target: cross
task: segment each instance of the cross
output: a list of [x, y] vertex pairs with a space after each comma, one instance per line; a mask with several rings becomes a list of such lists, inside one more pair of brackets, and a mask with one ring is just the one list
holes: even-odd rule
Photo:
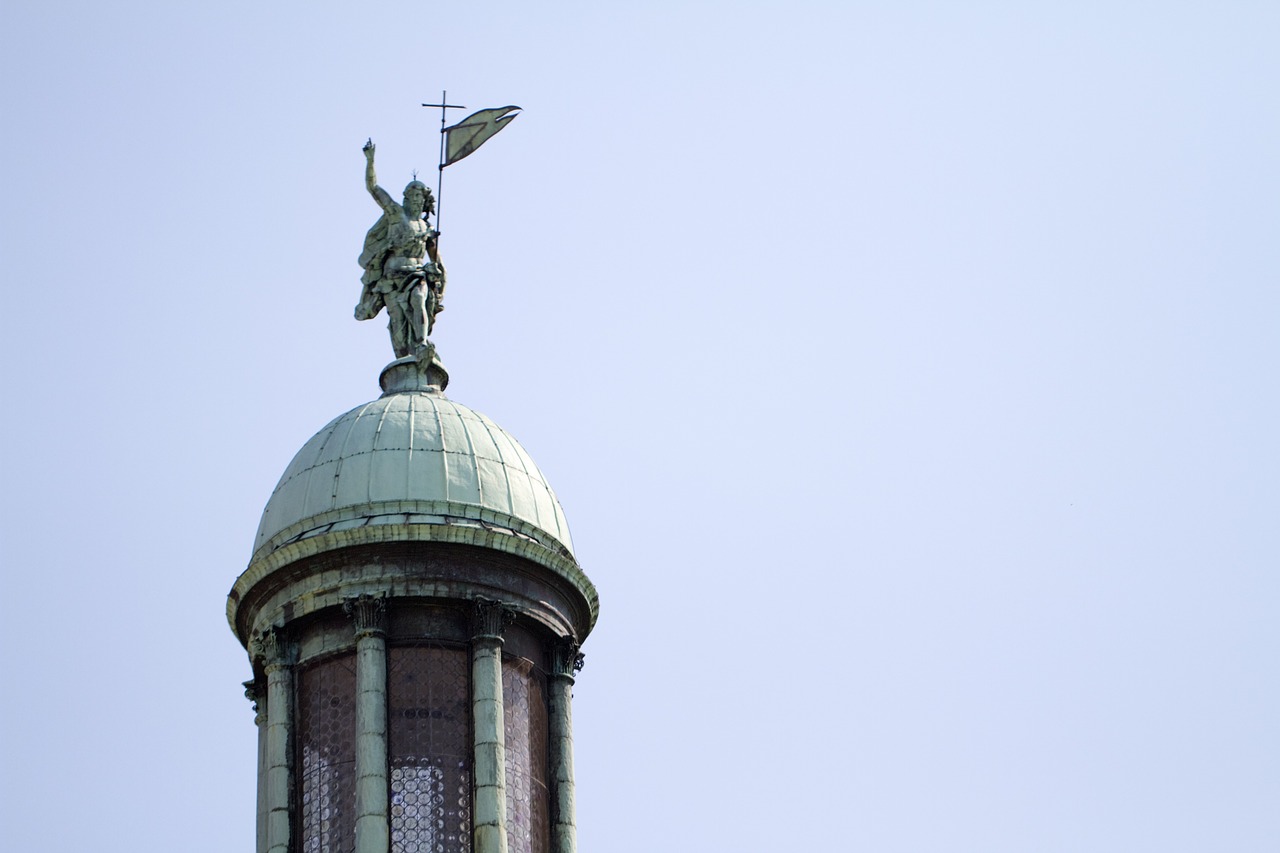
[[440, 104], [422, 104], [423, 107], [437, 107], [441, 109], [441, 129], [440, 162], [439, 170], [443, 170], [444, 137], [447, 109], [452, 108], [459, 109], [466, 108], [461, 105], [452, 105], [447, 103], [447, 92], [443, 90]]
[[452, 105], [447, 103], [447, 91], [442, 90], [442, 96], [439, 104], [422, 104], [423, 107], [439, 107], [441, 111], [441, 131], [438, 167], [438, 183], [436, 197], [436, 228], [439, 229], [443, 171], [444, 165], [444, 152], [447, 108], [464, 109], [463, 105]]

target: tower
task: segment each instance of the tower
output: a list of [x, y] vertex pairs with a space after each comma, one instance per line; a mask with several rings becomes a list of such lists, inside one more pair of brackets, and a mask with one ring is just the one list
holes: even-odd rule
[[[380, 373], [381, 396], [338, 416], [305, 444], [289, 464], [265, 507], [249, 565], [235, 582], [226, 604], [229, 624], [250, 655], [253, 673], [245, 692], [255, 702], [258, 730], [257, 853], [571, 853], [575, 848], [570, 692], [583, 657], [578, 650], [599, 614], [596, 590], [576, 562], [563, 510], [539, 469], [512, 436], [485, 416], [445, 397], [448, 379], [429, 340], [402, 340], [434, 319], [402, 315], [391, 317], [398, 357]], [[359, 309], [371, 316], [400, 293], [428, 289], [419, 311], [440, 301], [444, 270], [434, 249], [435, 234], [414, 211], [405, 245], [361, 255], [381, 273], [382, 291], [367, 286]], [[405, 214], [376, 184], [369, 144], [368, 185], [389, 216]], [[398, 310], [414, 310], [410, 298]]]

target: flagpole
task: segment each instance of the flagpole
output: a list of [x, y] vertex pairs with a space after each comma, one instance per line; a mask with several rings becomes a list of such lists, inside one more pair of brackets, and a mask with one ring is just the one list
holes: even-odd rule
[[441, 106], [441, 123], [438, 168], [438, 184], [436, 198], [436, 220], [437, 242], [440, 230], [442, 203], [442, 185], [444, 162], [445, 131], [447, 108], [447, 91], [442, 89]]
[[436, 218], [435, 229], [438, 234], [440, 230], [440, 218], [442, 203], [442, 184], [445, 150], [445, 136], [447, 109], [451, 108], [458, 109], [466, 108], [461, 105], [451, 105], [447, 103], [447, 91], [443, 90], [440, 104], [422, 104], [423, 107], [441, 107], [441, 135], [438, 172], [438, 180], [435, 207]]

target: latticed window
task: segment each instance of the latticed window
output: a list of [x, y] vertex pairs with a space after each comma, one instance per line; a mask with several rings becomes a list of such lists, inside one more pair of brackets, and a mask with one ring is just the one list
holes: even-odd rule
[[355, 668], [353, 654], [346, 654], [303, 667], [299, 675], [297, 694], [297, 760], [299, 792], [299, 850], [303, 853], [346, 853], [354, 849], [354, 818], [355, 762], [354, 749], [355, 713]]
[[506, 800], [509, 853], [549, 853], [549, 799], [547, 785], [548, 747], [548, 717], [545, 675], [527, 659], [505, 658], [502, 667], [504, 701]]
[[433, 645], [388, 648], [388, 693], [391, 835], [391, 853], [471, 853], [472, 755], [469, 694], [470, 659], [467, 649]]

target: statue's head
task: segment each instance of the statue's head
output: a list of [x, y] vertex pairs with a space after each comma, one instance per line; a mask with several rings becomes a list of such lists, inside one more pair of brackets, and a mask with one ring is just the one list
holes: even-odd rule
[[404, 188], [404, 209], [412, 216], [416, 216], [422, 213], [433, 213], [435, 207], [433, 194], [427, 186], [418, 180], [413, 180]]

